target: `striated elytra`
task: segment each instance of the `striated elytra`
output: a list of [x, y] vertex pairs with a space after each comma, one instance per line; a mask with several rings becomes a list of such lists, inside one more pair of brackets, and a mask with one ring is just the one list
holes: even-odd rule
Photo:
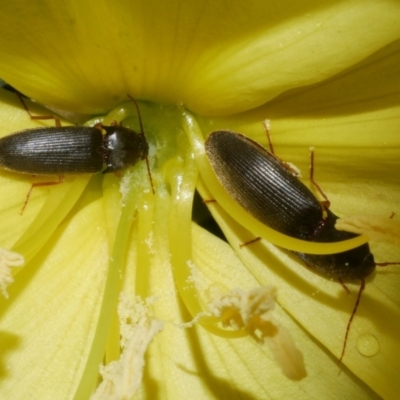
[[48, 175], [53, 174], [92, 173], [100, 171], [106, 166], [104, 173], [119, 171], [134, 164], [140, 160], [146, 159], [148, 152], [148, 144], [144, 134], [139, 134], [127, 128], [120, 126], [96, 126], [92, 127], [78, 126], [36, 128], [18, 132], [0, 139], [0, 166], [5, 169], [23, 173]]
[[148, 158], [149, 146], [144, 131], [138, 104], [132, 96], [127, 95], [135, 105], [138, 115], [141, 132], [137, 133], [130, 129], [118, 124], [114, 121], [110, 126], [105, 126], [99, 123], [92, 127], [80, 126], [66, 126], [62, 127], [58, 118], [54, 116], [33, 116], [26, 105], [23, 97], [19, 96], [22, 104], [32, 120], [54, 119], [56, 123], [55, 127], [34, 128], [18, 132], [0, 139], [0, 167], [14, 172], [44, 175], [59, 174], [60, 178], [59, 182], [33, 183], [21, 212], [22, 215], [33, 187], [54, 185], [62, 182], [61, 175], [68, 174], [104, 172], [102, 173], [117, 172], [134, 165], [141, 160], [146, 160], [146, 165], [153, 194], [154, 190]]
[[[280, 160], [254, 141], [240, 134], [229, 131], [217, 131], [211, 133], [205, 141], [205, 150], [210, 163], [218, 179], [229, 195], [236, 201], [250, 214], [264, 224], [284, 234], [300, 239], [317, 242], [337, 242], [358, 236], [349, 232], [336, 230], [334, 226], [338, 217], [328, 209], [324, 208], [312, 192], [294, 176]], [[295, 253], [309, 266], [329, 276], [341, 279], [363, 279], [372, 273], [376, 265], [367, 243], [356, 248], [340, 253], [324, 255], [315, 255], [303, 253]]]

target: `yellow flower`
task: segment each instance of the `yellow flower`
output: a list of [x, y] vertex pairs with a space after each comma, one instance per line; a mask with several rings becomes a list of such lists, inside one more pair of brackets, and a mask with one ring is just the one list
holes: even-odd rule
[[[1, 170], [0, 247], [15, 251], [1, 253], [1, 290], [10, 297], [0, 300], [0, 398], [88, 398], [94, 389], [96, 398], [395, 398], [399, 391], [400, 274], [395, 266], [380, 270], [368, 280], [341, 365], [336, 365], [359, 284], [350, 285], [350, 296], [337, 283], [311, 272], [289, 253], [264, 241], [241, 249], [238, 246], [254, 237], [224, 211], [223, 204], [209, 204], [231, 247], [191, 222], [191, 204], [197, 179], [196, 160], [189, 144], [198, 130], [233, 129], [266, 144], [262, 121], [270, 119], [275, 152], [301, 169], [307, 185], [308, 147], [316, 146], [316, 178], [330, 198], [333, 211], [342, 216], [374, 214], [378, 219], [399, 213], [398, 171], [400, 155], [400, 5], [392, 1], [312, 2], [20, 1], [2, 4], [3, 27], [0, 29], [0, 77], [42, 105], [69, 113], [72, 121], [82, 120], [81, 115], [103, 114], [86, 122], [92, 124], [101, 120], [107, 126], [113, 119], [140, 131], [134, 105], [126, 95], [142, 100], [139, 105], [148, 142], [155, 195], [152, 194], [144, 161], [129, 169], [121, 178], [111, 175], [66, 176], [64, 184], [34, 189], [22, 216], [19, 214], [33, 180], [42, 183], [43, 179]], [[1, 90], [0, 116], [3, 135], [34, 126], [51, 126], [53, 121], [31, 121], [16, 96]], [[377, 261], [400, 261], [400, 250], [389, 243], [370, 243]], [[301, 373], [301, 364], [292, 365], [288, 332], [304, 357], [307, 376]], [[297, 380], [290, 380], [280, 371], [298, 367]], [[205, 194], [208, 174], [200, 170], [199, 189]], [[50, 114], [28, 101], [32, 114]], [[275, 289], [279, 305], [271, 310]]]

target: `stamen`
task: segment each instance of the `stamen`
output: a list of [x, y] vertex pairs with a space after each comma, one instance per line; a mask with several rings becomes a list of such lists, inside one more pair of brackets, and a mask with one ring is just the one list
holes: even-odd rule
[[128, 399], [132, 398], [142, 383], [146, 352], [155, 335], [163, 329], [164, 324], [160, 321], [150, 317], [145, 305], [139, 300], [129, 305], [129, 301], [121, 294], [119, 306], [119, 314], [121, 321], [121, 327], [123, 350], [120, 359], [102, 367], [100, 371], [103, 380], [91, 398], [93, 400], [116, 398], [121, 399]]
[[288, 331], [275, 320], [273, 311], [275, 304], [276, 289], [271, 286], [267, 287], [262, 287], [247, 291], [238, 288], [233, 290], [229, 293], [221, 296], [210, 304], [210, 312], [221, 320], [224, 325], [237, 330], [244, 329], [258, 342], [262, 343], [266, 342], [270, 348], [283, 373], [290, 379], [297, 380], [304, 378], [306, 373], [302, 354], [296, 347]]
[[25, 262], [24, 257], [17, 253], [1, 248], [0, 249], [0, 290], [4, 297], [7, 298], [9, 297], [7, 290], [8, 285], [12, 284], [14, 281], [11, 268], [16, 267], [21, 267]]

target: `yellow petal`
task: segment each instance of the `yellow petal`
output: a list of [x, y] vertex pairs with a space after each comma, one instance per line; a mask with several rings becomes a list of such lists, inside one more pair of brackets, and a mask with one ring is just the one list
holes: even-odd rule
[[[153, 240], [158, 249], [152, 256], [151, 270], [140, 272], [149, 275], [149, 292], [153, 294], [146, 303], [155, 317], [166, 322], [163, 331], [156, 335], [148, 348], [146, 355], [146, 370], [142, 387], [136, 395], [138, 398], [159, 397], [169, 397], [179, 399], [189, 396], [200, 399], [234, 398], [239, 393], [242, 397], [249, 396], [256, 398], [292, 398], [307, 399], [317, 397], [329, 387], [333, 397], [375, 398], [374, 393], [347, 370], [338, 375], [339, 370], [335, 359], [319, 345], [281, 309], [277, 306], [276, 317], [291, 333], [297, 345], [306, 356], [305, 361], [309, 377], [299, 382], [294, 382], [284, 378], [267, 345], [261, 345], [249, 337], [228, 340], [211, 334], [205, 329], [197, 325], [189, 327], [181, 321], [191, 321], [191, 316], [182, 306], [182, 302], [174, 287], [174, 282], [168, 257], [168, 246], [159, 234], [166, 229], [162, 223], [158, 223], [154, 233]], [[230, 247], [198, 227], [193, 226], [193, 262], [196, 267], [196, 282], [202, 290], [211, 291], [216, 288], [233, 287], [241, 286], [246, 290], [260, 284], [240, 262]], [[154, 207], [157, 215], [165, 217], [164, 210], [168, 208], [165, 200]], [[132, 269], [128, 266], [129, 282], [125, 282], [127, 289], [135, 284]], [[136, 240], [135, 227], [131, 239]], [[130, 260], [135, 258], [134, 254], [129, 255]]]
[[[400, 118], [399, 43], [395, 42], [356, 67], [321, 84], [293, 91], [250, 113], [245, 113], [236, 126], [225, 119], [215, 119], [205, 126], [205, 131], [227, 128], [236, 129], [266, 142], [265, 132], [261, 122], [266, 118], [270, 119], [275, 153], [284, 160], [294, 162], [303, 173], [303, 182], [308, 186], [309, 146], [316, 146], [315, 178], [331, 201], [331, 209], [340, 216], [371, 215], [388, 219], [395, 212], [394, 221], [399, 213], [400, 196], [398, 172], [400, 165]], [[251, 272], [264, 284], [274, 284], [279, 290], [278, 302], [304, 327], [336, 356], [340, 355], [347, 323], [354, 305], [359, 285], [351, 286], [351, 295], [347, 295], [341, 286], [317, 275], [296, 261], [294, 257], [266, 243], [259, 243], [240, 249], [238, 245], [252, 239], [254, 235], [245, 231], [224, 214], [220, 213], [219, 221], [225, 228], [230, 241]], [[399, 266], [386, 266], [369, 278], [358, 310], [351, 327], [346, 353], [342, 362], [382, 397], [395, 398], [400, 389], [397, 377], [399, 348], [396, 333], [400, 328]], [[371, 241], [371, 250], [377, 262], [400, 261], [400, 251], [396, 247]], [[218, 208], [217, 204], [209, 208]]]
[[[97, 201], [84, 209], [70, 221], [59, 228], [55, 236], [37, 257], [34, 262], [26, 266], [9, 289], [10, 296], [8, 300], [1, 299], [2, 318], [0, 324], [2, 348], [2, 363], [7, 366], [7, 374], [3, 375], [0, 391], [2, 398], [22, 399], [31, 397], [34, 392], [36, 397], [69, 398], [76, 388], [89, 351], [98, 317], [100, 300], [103, 294], [108, 258], [108, 249], [104, 226], [101, 202]], [[96, 225], [88, 229], [87, 221], [96, 221]]]
[[[344, 343], [346, 326], [354, 305], [359, 285], [351, 286], [352, 295], [347, 295], [338, 282], [332, 281], [318, 275], [303, 265], [293, 256], [265, 242], [260, 242], [241, 248], [240, 245], [255, 237], [246, 231], [216, 205], [210, 208], [216, 211], [216, 218], [233, 247], [252, 275], [263, 285], [274, 284], [278, 289], [278, 302], [283, 308], [338, 358]], [[398, 383], [395, 377], [397, 373], [397, 364], [398, 344], [395, 338], [399, 328], [400, 301], [397, 294], [399, 283], [396, 271], [397, 266], [378, 270], [373, 280], [369, 279], [358, 310], [352, 325], [345, 355], [342, 362], [347, 366], [360, 378], [382, 396], [393, 399], [393, 393], [398, 393]], [[372, 251], [380, 260], [383, 256], [400, 258], [400, 250], [372, 246]], [[302, 349], [306, 362], [308, 358], [307, 350]], [[310, 365], [306, 364], [308, 370]]]
[[[290, 381], [283, 377], [269, 349], [265, 344], [261, 345], [249, 337], [227, 340], [209, 334], [198, 328], [199, 339], [192, 336], [194, 343], [200, 340], [202, 352], [206, 355], [203, 362], [198, 366], [201, 370], [208, 388], [215, 388], [214, 396], [217, 398], [230, 397], [233, 391], [244, 392], [256, 398], [316, 398], [328, 388], [333, 391], [332, 397], [339, 398], [345, 398], [353, 393], [356, 398], [370, 397], [374, 399], [374, 393], [362, 383], [347, 369], [343, 370], [340, 375], [336, 360], [323, 347], [318, 345], [284, 310], [277, 305], [274, 310], [274, 317], [288, 330], [295, 341], [297, 348], [303, 353], [308, 377], [298, 382]], [[260, 275], [252, 275], [246, 267], [239, 263], [236, 255], [228, 245], [198, 227], [193, 228], [193, 237], [196, 243], [194, 250], [194, 262], [198, 269], [197, 273], [205, 280], [211, 281], [208, 291], [215, 289], [220, 290], [225, 287], [240, 287], [246, 289], [260, 285], [267, 284], [267, 279], [259, 279]], [[277, 287], [277, 293], [278, 299], [286, 296], [286, 287]], [[219, 378], [223, 382], [230, 380], [227, 386], [215, 386], [215, 377]], [[261, 261], [264, 271], [269, 268]]]
[[254, 108], [288, 89], [322, 80], [361, 60], [399, 37], [400, 31], [397, 23], [400, 13], [399, 3], [387, 0], [333, 2], [322, 4], [314, 0], [307, 0], [295, 5], [290, 0], [275, 2], [253, 1], [250, 5], [238, 1], [228, 4], [218, 1], [204, 4], [195, 0], [170, 2], [167, 8], [158, 0], [132, 2], [128, 0], [99, 2], [94, 0], [55, 3], [49, 0], [38, 3], [25, 0], [4, 3], [2, 9], [3, 22], [0, 38], [0, 77], [42, 103], [82, 113], [90, 113], [107, 110], [125, 99], [128, 93], [138, 98], [175, 104], [184, 103], [189, 109], [205, 115], [218, 115], [229, 114]]

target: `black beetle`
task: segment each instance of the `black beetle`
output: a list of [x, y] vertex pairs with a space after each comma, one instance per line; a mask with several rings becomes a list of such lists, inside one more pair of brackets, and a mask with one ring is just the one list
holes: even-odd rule
[[[206, 154], [215, 173], [222, 185], [227, 191], [247, 212], [266, 225], [284, 234], [303, 240], [319, 242], [337, 242], [351, 238], [358, 235], [348, 232], [335, 230], [334, 226], [338, 217], [327, 208], [324, 208], [312, 192], [295, 177], [282, 163], [277, 157], [270, 153], [257, 143], [242, 135], [229, 131], [218, 131], [210, 134], [205, 143]], [[362, 279], [371, 274], [375, 267], [375, 262], [367, 243], [354, 249], [340, 253], [324, 255], [315, 255], [295, 252], [307, 264], [327, 275], [345, 279]]]
[[[318, 242], [338, 242], [357, 236], [355, 233], [335, 230], [335, 224], [338, 217], [325, 206], [324, 202], [320, 202], [310, 190], [298, 180], [281, 160], [254, 141], [240, 134], [229, 131], [215, 131], [210, 134], [205, 142], [205, 150], [210, 163], [219, 181], [232, 198], [238, 202], [247, 212], [264, 224], [276, 230], [289, 236], [304, 240]], [[339, 361], [343, 358], [350, 325], [358, 306], [365, 283], [364, 279], [374, 271], [376, 265], [386, 265], [390, 263], [376, 264], [367, 243], [353, 249], [340, 253], [324, 255], [318, 255], [294, 252], [299, 257], [309, 266], [331, 277], [335, 277], [339, 279], [361, 279], [361, 284], [357, 299], [347, 327], [343, 349]]]
[[96, 126], [92, 127], [78, 126], [65, 126], [61, 127], [50, 127], [30, 129], [18, 132], [0, 139], [0, 166], [5, 169], [23, 173], [47, 175], [52, 174], [91, 173], [101, 171], [104, 163], [106, 167], [103, 173], [119, 171], [147, 157], [148, 153], [148, 144], [145, 136], [122, 126]]
[[[132, 97], [128, 96], [135, 104], [138, 114], [141, 132], [137, 133], [130, 129], [116, 124], [108, 126], [97, 124], [93, 127], [79, 126], [60, 126], [57, 118], [53, 116], [32, 116], [21, 96], [21, 102], [32, 119], [55, 119], [58, 126], [28, 129], [0, 138], [0, 167], [16, 172], [43, 175], [59, 175], [79, 173], [93, 173], [101, 171], [105, 165], [103, 173], [116, 172], [133, 165], [145, 158], [152, 190], [154, 191], [148, 160], [149, 147], [144, 132], [138, 105]], [[28, 194], [22, 212], [25, 207], [33, 187], [56, 184], [61, 182], [47, 182], [34, 184]]]

